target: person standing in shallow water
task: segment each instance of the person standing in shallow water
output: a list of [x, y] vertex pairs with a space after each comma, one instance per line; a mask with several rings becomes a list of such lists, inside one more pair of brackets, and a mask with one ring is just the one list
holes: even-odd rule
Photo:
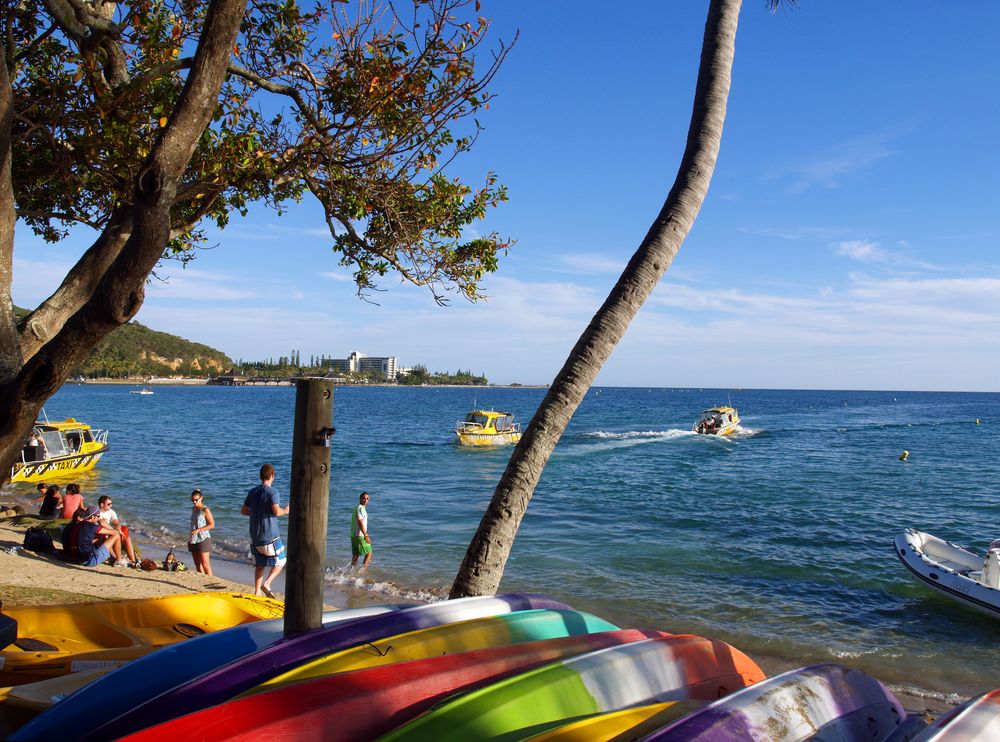
[[249, 491], [240, 512], [250, 517], [250, 529], [251, 549], [255, 562], [255, 595], [265, 595], [270, 598], [275, 596], [272, 590], [273, 580], [280, 574], [286, 562], [285, 547], [280, 537], [276, 518], [289, 514], [290, 506], [280, 507], [278, 492], [271, 487], [276, 473], [272, 464], [264, 464], [260, 470], [261, 484]]
[[362, 572], [367, 570], [372, 556], [371, 540], [368, 531], [367, 507], [371, 499], [367, 492], [362, 492], [359, 497], [359, 503], [353, 511], [352, 520], [352, 554], [351, 567], [356, 566], [359, 557], [363, 556]]
[[214, 526], [214, 519], [210, 510], [204, 502], [201, 489], [194, 489], [191, 495], [192, 508], [191, 515], [191, 528], [188, 545], [197, 571], [210, 576], [213, 574], [210, 563], [210, 556], [212, 549], [212, 544], [210, 531]]

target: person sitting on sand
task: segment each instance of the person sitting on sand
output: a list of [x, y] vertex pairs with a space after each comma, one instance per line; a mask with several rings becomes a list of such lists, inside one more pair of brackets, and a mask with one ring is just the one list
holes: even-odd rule
[[91, 506], [82, 513], [79, 519], [81, 523], [76, 535], [76, 546], [83, 566], [92, 567], [103, 563], [109, 560], [113, 549], [119, 547], [120, 534], [113, 529], [102, 525], [99, 520], [100, 509], [96, 506]]
[[39, 496], [31, 501], [32, 504], [42, 502], [44, 499], [46, 492], [48, 486], [43, 482], [41, 482], [36, 485], [36, 489], [39, 495]]
[[62, 513], [61, 517], [68, 520], [72, 519], [77, 510], [87, 508], [85, 503], [78, 484], [74, 483], [67, 485], [65, 494], [62, 501]]
[[45, 493], [43, 501], [39, 509], [38, 517], [46, 519], [53, 519], [57, 517], [57, 512], [61, 512], [62, 500], [63, 499], [58, 485], [53, 484], [48, 487]]
[[113, 501], [109, 496], [104, 495], [99, 498], [98, 504], [99, 510], [99, 520], [100, 524], [117, 532], [121, 538], [112, 550], [117, 566], [122, 562], [122, 548], [123, 544], [130, 564], [136, 565], [137, 559], [127, 526], [121, 524], [116, 513], [112, 508]]
[[62, 554], [62, 558], [66, 561], [77, 563], [81, 560], [77, 545], [77, 538], [82, 522], [80, 518], [84, 511], [77, 511], [72, 520], [63, 527], [61, 532]]

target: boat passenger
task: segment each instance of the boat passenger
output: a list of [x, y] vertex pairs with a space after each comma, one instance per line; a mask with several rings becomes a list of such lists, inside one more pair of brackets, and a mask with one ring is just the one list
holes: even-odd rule
[[53, 519], [57, 517], [57, 512], [60, 511], [62, 504], [62, 496], [58, 485], [53, 484], [48, 487], [45, 493], [44, 500], [41, 505], [38, 514], [40, 518]]
[[41, 461], [46, 458], [47, 450], [43, 439], [36, 429], [32, 431], [24, 450], [24, 461], [31, 462]]

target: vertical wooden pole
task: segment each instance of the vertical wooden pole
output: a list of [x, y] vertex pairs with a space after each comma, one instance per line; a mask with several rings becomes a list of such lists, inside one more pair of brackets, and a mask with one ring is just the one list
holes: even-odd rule
[[284, 636], [320, 628], [322, 621], [323, 592], [328, 516], [330, 472], [330, 448], [323, 443], [332, 435], [333, 383], [325, 380], [309, 379], [297, 382], [291, 470], [288, 559], [286, 570]]

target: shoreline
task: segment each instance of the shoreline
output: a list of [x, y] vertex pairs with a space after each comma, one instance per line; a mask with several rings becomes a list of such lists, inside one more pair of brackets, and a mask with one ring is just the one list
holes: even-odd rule
[[[159, 596], [178, 593], [213, 591], [252, 592], [253, 566], [251, 562], [213, 553], [211, 577], [194, 571], [187, 549], [175, 549], [175, 556], [188, 567], [184, 572], [149, 571], [104, 565], [91, 568], [65, 563], [53, 556], [35, 554], [22, 548], [24, 528], [5, 518], [0, 518], [0, 590], [0, 601], [9, 606], [51, 603], [48, 594], [54, 589], [79, 599], [65, 602], [85, 602]], [[914, 687], [902, 687], [889, 684], [890, 688], [907, 711], [935, 717], [962, 703], [964, 697], [944, 698], [933, 692]], [[339, 610], [378, 604], [402, 602], [396, 596], [327, 582], [324, 587], [325, 609]], [[752, 653], [751, 657], [769, 677], [803, 665], [793, 659]], [[148, 534], [135, 534], [143, 556], [161, 563], [171, 547], [148, 539]], [[284, 572], [275, 582], [277, 597], [284, 599]], [[41, 603], [23, 603], [24, 596], [33, 592], [40, 598]], [[410, 597], [408, 603], [429, 602]]]
[[[208, 386], [208, 378], [193, 377], [179, 378], [165, 378], [107, 379], [78, 381], [66, 381], [67, 385], [92, 386], [108, 385], [115, 386]], [[357, 387], [379, 387], [425, 389], [450, 388], [491, 389], [547, 389], [549, 384], [487, 384], [483, 385], [473, 384], [426, 384], [416, 385], [384, 383], [333, 383], [336, 388]], [[295, 382], [285, 379], [270, 382], [233, 385], [212, 385], [210, 386], [259, 387], [293, 387]], [[310, 379], [319, 377], [304, 377]]]

